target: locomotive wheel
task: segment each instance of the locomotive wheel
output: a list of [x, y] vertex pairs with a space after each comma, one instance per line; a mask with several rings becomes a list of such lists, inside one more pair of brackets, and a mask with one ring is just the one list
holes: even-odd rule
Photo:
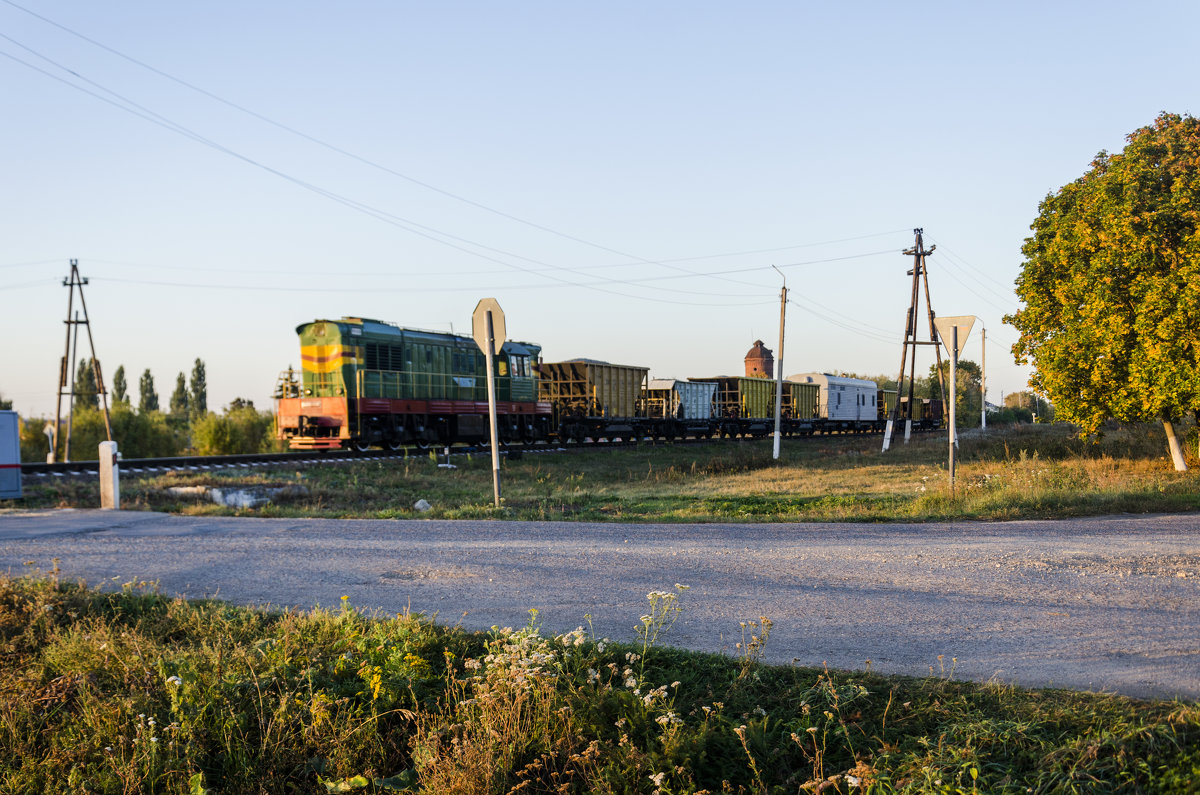
[[351, 442], [354, 449], [360, 452], [365, 452], [371, 449], [371, 445], [370, 442], [364, 439], [358, 439]]
[[417, 448], [422, 451], [427, 451], [431, 446], [431, 442], [427, 439], [419, 438], [414, 440], [414, 443]]
[[386, 447], [389, 451], [396, 452], [403, 450], [404, 446], [402, 442], [397, 439], [393, 438], [386, 441]]

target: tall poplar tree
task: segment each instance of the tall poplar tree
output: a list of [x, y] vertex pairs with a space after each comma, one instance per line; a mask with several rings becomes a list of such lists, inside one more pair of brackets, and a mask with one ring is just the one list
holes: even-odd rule
[[191, 376], [191, 386], [189, 407], [192, 413], [202, 416], [207, 413], [207, 392], [205, 364], [200, 358], [196, 358]]
[[98, 388], [95, 373], [95, 368], [91, 358], [85, 357], [79, 361], [74, 384], [74, 405], [83, 407], [98, 408], [99, 404]]
[[129, 399], [127, 391], [128, 388], [125, 373], [124, 366], [120, 365], [115, 372], [113, 378], [113, 387], [112, 391], [114, 404], [119, 403], [129, 404]]
[[1162, 422], [1176, 470], [1188, 468], [1172, 424], [1189, 412], [1200, 412], [1200, 119], [1163, 113], [1149, 126], [1134, 131], [1120, 154], [1100, 152], [1082, 177], [1046, 197], [1022, 250], [1025, 260], [1016, 290], [1025, 307], [1006, 318], [1021, 334], [1013, 350], [1018, 363], [1031, 363], [1036, 367], [1030, 383], [1052, 400], [1057, 418], [1075, 422], [1084, 433], [1096, 433], [1105, 419]]
[[139, 413], [147, 413], [159, 410], [159, 397], [155, 389], [154, 381], [150, 370], [147, 368], [140, 377], [139, 384]]
[[176, 387], [170, 398], [169, 405], [169, 412], [171, 416], [178, 418], [187, 417], [189, 405], [189, 396], [186, 379], [184, 373], [180, 372], [177, 377]]

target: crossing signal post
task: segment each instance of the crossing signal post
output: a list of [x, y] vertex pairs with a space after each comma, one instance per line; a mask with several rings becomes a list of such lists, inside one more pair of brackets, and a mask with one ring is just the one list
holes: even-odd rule
[[472, 317], [473, 338], [485, 355], [488, 395], [491, 453], [493, 473], [494, 503], [496, 508], [500, 508], [501, 500], [499, 473], [500, 464], [499, 460], [498, 429], [495, 387], [494, 358], [501, 350], [506, 338], [505, 320], [503, 312], [495, 298], [486, 298], [479, 301]]

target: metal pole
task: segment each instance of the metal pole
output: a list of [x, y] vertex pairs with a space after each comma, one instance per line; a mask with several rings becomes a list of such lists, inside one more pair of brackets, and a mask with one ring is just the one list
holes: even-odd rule
[[781, 295], [781, 307], [778, 354], [776, 365], [775, 428], [773, 450], [773, 460], [779, 460], [781, 443], [781, 417], [785, 327], [787, 295], [786, 278], [778, 268], [773, 265], [771, 266], [783, 277], [783, 285]]
[[986, 328], [982, 327], [981, 362], [981, 428], [986, 431]]
[[949, 474], [952, 498], [954, 494], [956, 460], [955, 456], [956, 434], [956, 414], [955, 410], [956, 398], [956, 369], [958, 354], [958, 327], [954, 326], [952, 336], [952, 348], [950, 366], [950, 390], [949, 413]]
[[492, 313], [489, 309], [486, 313], [486, 332], [487, 342], [486, 371], [488, 382], [488, 394], [491, 448], [494, 494], [494, 504], [497, 509], [501, 506], [501, 497], [499, 473], [500, 465], [498, 442], [498, 429], [494, 370], [495, 340]]

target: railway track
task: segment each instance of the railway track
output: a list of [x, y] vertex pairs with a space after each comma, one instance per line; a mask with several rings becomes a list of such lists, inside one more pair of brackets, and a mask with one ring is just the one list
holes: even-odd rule
[[[333, 464], [369, 460], [398, 460], [414, 457], [427, 457], [431, 450], [414, 449], [401, 451], [369, 450], [306, 451], [296, 452], [232, 455], [171, 457], [138, 459], [122, 459], [119, 463], [121, 475], [158, 474], [170, 471], [199, 471], [242, 468], [248, 469], [286, 464]], [[49, 463], [30, 462], [20, 464], [23, 479], [63, 478], [96, 475], [99, 471], [99, 460]], [[514, 445], [504, 450], [507, 455], [510, 451], [533, 452], [556, 452], [564, 449], [556, 445], [531, 447]], [[450, 455], [486, 452], [487, 447], [469, 446], [450, 447]], [[444, 448], [430, 448], [440, 457]]]
[[[375, 460], [382, 461], [428, 456], [432, 450], [440, 459], [445, 447], [424, 449], [414, 448], [396, 451], [377, 449], [362, 451], [352, 449], [253, 454], [122, 459], [119, 464], [122, 475], [158, 474], [173, 471], [201, 471], [242, 468], [249, 469], [290, 464], [333, 464]], [[99, 460], [49, 463], [27, 462], [20, 465], [23, 480], [34, 482], [49, 478], [70, 478], [98, 475]], [[590, 439], [585, 442], [526, 444], [516, 443], [505, 446], [504, 454], [543, 453], [560, 453], [598, 446], [611, 447], [627, 447], [660, 444], [665, 440]], [[450, 455], [487, 454], [487, 445], [467, 445], [450, 448]], [[719, 438], [691, 438], [669, 440], [671, 444], [707, 444]]]
[[[297, 452], [262, 454], [174, 457], [121, 460], [119, 465], [122, 474], [155, 474], [170, 471], [199, 471], [216, 469], [251, 468], [292, 463], [338, 463], [360, 460], [405, 458], [405, 452], [363, 451], [344, 450], [346, 451]], [[22, 478], [74, 477], [99, 473], [99, 460], [49, 463], [21, 463]]]

